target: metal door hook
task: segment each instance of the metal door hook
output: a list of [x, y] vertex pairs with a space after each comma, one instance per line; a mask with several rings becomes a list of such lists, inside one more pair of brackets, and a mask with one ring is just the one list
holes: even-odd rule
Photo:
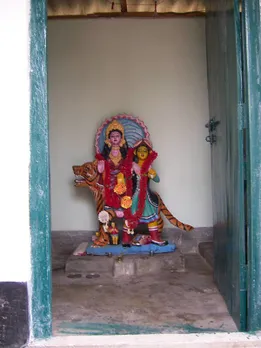
[[210, 134], [212, 135], [209, 135], [204, 139], [211, 144], [210, 145], [214, 144], [212, 143], [216, 143], [216, 135]]
[[216, 121], [215, 118], [211, 118], [213, 119], [210, 119], [208, 123], [204, 126], [209, 129], [209, 132], [212, 132], [216, 130], [216, 128], [220, 123], [220, 121]]

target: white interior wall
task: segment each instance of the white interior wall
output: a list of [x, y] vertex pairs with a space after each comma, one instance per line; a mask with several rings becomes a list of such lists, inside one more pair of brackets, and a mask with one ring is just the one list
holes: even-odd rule
[[121, 112], [126, 112], [140, 117], [148, 126], [155, 150], [160, 154], [154, 165], [161, 179], [160, 183], [154, 185], [168, 207], [178, 218], [197, 227], [212, 226], [211, 176], [210, 169], [210, 146], [205, 142], [206, 132], [204, 125], [208, 119], [208, 102], [205, 39], [205, 20], [201, 18], [181, 19], [105, 19], [48, 21], [49, 94], [50, 130], [52, 230], [94, 230], [97, 226], [94, 201], [88, 189], [74, 188], [72, 166], [94, 159], [94, 137], [97, 128], [105, 118]]

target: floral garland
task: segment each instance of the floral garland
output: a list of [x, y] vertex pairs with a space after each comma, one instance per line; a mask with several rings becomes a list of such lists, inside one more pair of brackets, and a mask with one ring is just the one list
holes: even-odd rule
[[130, 149], [129, 149], [127, 157], [123, 167], [123, 173], [125, 177], [127, 190], [126, 191], [126, 195], [132, 197], [133, 193], [133, 189], [132, 172], [132, 166], [134, 154], [134, 149], [132, 148]]
[[[125, 212], [124, 216], [127, 221], [128, 228], [133, 229], [138, 225], [139, 220], [143, 214], [145, 203], [147, 187], [148, 178], [147, 174], [150, 167], [153, 161], [157, 158], [158, 154], [154, 151], [152, 151], [147, 158], [143, 163], [140, 170], [140, 190], [138, 198], [138, 205], [137, 210], [135, 214], [132, 214], [131, 209], [132, 208], [128, 208]], [[132, 198], [132, 180], [128, 180], [127, 183], [127, 195], [131, 196]], [[128, 162], [127, 165], [128, 163], [125, 174], [126, 178], [129, 178], [132, 174], [132, 164], [130, 167]]]
[[[109, 162], [100, 154], [96, 154], [96, 159], [98, 160], [102, 160], [105, 162], [105, 166], [104, 171], [105, 171], [104, 180], [104, 189], [105, 199], [106, 205], [107, 205], [113, 208], [118, 209], [121, 207], [121, 198], [118, 194], [114, 192], [114, 188], [111, 188], [111, 168]], [[128, 190], [128, 192], [132, 192], [132, 184], [132, 180], [127, 179], [131, 179], [131, 172], [133, 156], [133, 149], [129, 149], [126, 158], [122, 161], [121, 166], [119, 163], [120, 170], [124, 175], [125, 177], [128, 181], [127, 188], [129, 187], [131, 191]], [[128, 171], [129, 175], [126, 175]]]
[[[138, 200], [138, 204], [137, 211], [132, 215], [131, 207], [125, 210], [124, 216], [130, 229], [134, 229], [138, 224], [139, 220], [143, 214], [145, 203], [147, 187], [148, 178], [147, 174], [150, 167], [153, 161], [157, 158], [158, 154], [154, 151], [152, 151], [147, 158], [143, 163], [140, 169], [140, 190]], [[114, 192], [110, 187], [111, 181], [111, 170], [109, 162], [100, 154], [96, 154], [96, 160], [105, 160], [105, 174], [104, 179], [105, 199], [106, 205], [111, 207], [117, 209], [121, 207], [121, 197]], [[123, 161], [119, 170], [123, 173], [126, 180], [127, 191], [126, 192], [126, 196], [132, 197], [133, 193], [132, 168], [134, 149], [129, 149], [127, 156]]]

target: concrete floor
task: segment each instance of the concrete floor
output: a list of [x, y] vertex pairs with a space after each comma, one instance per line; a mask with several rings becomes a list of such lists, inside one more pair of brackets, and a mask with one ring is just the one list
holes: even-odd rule
[[58, 270], [53, 272], [53, 327], [54, 335], [90, 334], [94, 335], [164, 333], [209, 332], [213, 331], [226, 332], [237, 331], [235, 324], [228, 313], [224, 302], [213, 282], [212, 270], [198, 254], [185, 254], [186, 272], [164, 271], [159, 274], [133, 278], [102, 281], [98, 278], [68, 278], [64, 271]]

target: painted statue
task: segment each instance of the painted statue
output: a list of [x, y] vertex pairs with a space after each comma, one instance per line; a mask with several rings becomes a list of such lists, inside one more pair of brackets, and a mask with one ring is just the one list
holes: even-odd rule
[[[144, 123], [136, 117], [124, 114], [120, 114], [104, 121], [97, 131], [95, 141], [96, 159], [92, 162], [87, 162], [80, 166], [73, 166], [76, 187], [89, 187], [93, 193], [96, 204], [96, 209], [100, 225], [98, 236], [94, 241], [94, 246], [103, 247], [110, 243], [116, 246], [120, 241], [123, 246], [139, 245], [153, 243], [163, 247], [167, 242], [160, 237], [163, 227], [163, 221], [161, 213], [175, 226], [183, 230], [190, 231], [193, 227], [181, 222], [172, 215], [166, 207], [158, 193], [151, 191], [150, 186], [150, 181], [159, 182], [159, 177], [152, 165], [158, 154], [153, 150], [148, 130]], [[146, 224], [150, 236], [136, 235], [135, 230], [139, 224]], [[116, 225], [115, 219], [123, 219], [123, 232], [119, 231]]]
[[[81, 165], [73, 165], [73, 171], [75, 175], [74, 186], [83, 188], [87, 187], [92, 191], [93, 195], [96, 205], [97, 216], [104, 208], [104, 194], [103, 187], [99, 183], [100, 179], [100, 175], [97, 169], [97, 161], [87, 162]], [[166, 206], [161, 197], [158, 193], [154, 193], [158, 196], [159, 201], [158, 214], [159, 217], [158, 222], [158, 228], [161, 233], [164, 226], [161, 214], [163, 214], [172, 225], [182, 230], [187, 231], [192, 231], [193, 227], [180, 221], [175, 217], [171, 213]], [[114, 216], [111, 211], [109, 213], [110, 219]]]
[[133, 230], [140, 224], [147, 224], [149, 233], [151, 237], [151, 242], [160, 245], [164, 245], [168, 243], [161, 239], [158, 227], [159, 213], [159, 200], [158, 195], [151, 191], [149, 184], [151, 180], [158, 183], [160, 180], [156, 172], [152, 167], [152, 163], [157, 158], [157, 153], [153, 151], [151, 143], [148, 139], [141, 139], [134, 145], [133, 150], [134, 156], [132, 166], [132, 188], [128, 191], [132, 193], [132, 203], [130, 208], [126, 210], [125, 215], [124, 213], [125, 221], [123, 232], [123, 243], [126, 242], [126, 244], [130, 243], [130, 234], [128, 234], [128, 230]]
[[122, 218], [124, 214], [121, 204], [121, 195], [126, 191], [126, 187], [122, 171], [127, 161], [131, 160], [128, 156], [128, 145], [124, 135], [124, 127], [119, 121], [114, 120], [106, 127], [106, 136], [102, 152], [96, 154], [98, 172], [101, 174], [101, 179], [100, 183], [104, 186], [104, 210], [113, 210], [118, 218]]
[[114, 245], [118, 245], [119, 230], [116, 227], [116, 226], [115, 222], [111, 222], [111, 226], [108, 230], [111, 236], [113, 246]]
[[96, 237], [99, 237], [93, 239], [93, 244], [98, 247], [105, 246], [111, 243], [110, 242], [110, 241], [108, 233], [109, 231], [109, 222], [110, 218], [108, 212], [104, 211], [106, 210], [101, 210], [98, 215], [98, 219], [101, 224], [100, 227], [99, 233], [97, 233]]

